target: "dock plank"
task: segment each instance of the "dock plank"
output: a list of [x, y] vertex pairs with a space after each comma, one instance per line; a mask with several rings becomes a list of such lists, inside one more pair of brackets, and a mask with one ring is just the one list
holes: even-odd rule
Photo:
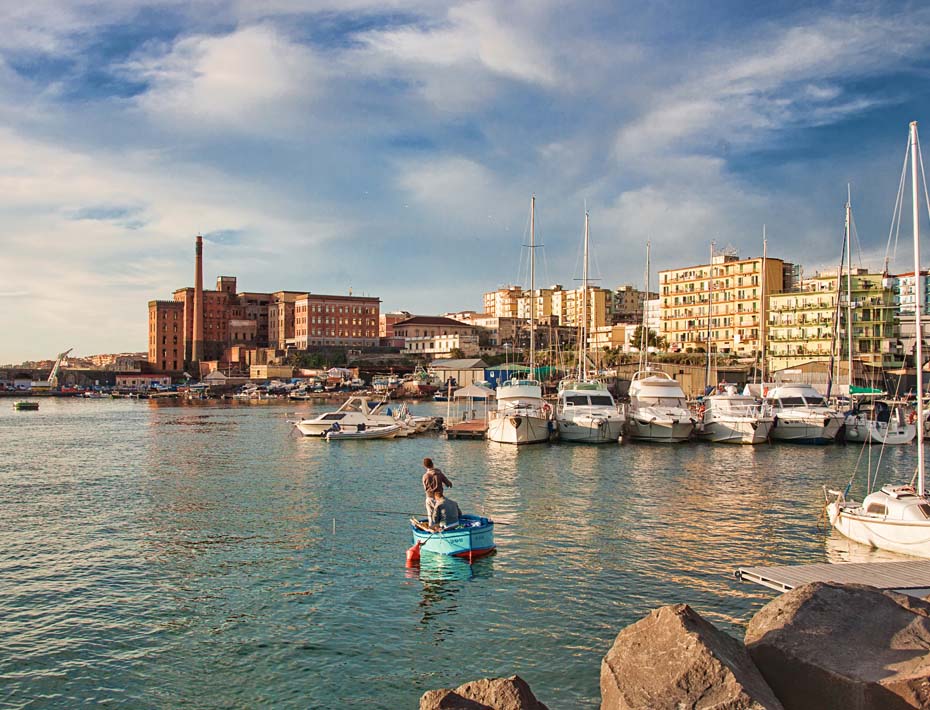
[[804, 584], [815, 582], [830, 582], [848, 584], [864, 584], [883, 589], [913, 592], [930, 589], [930, 560], [905, 560], [888, 562], [830, 564], [826, 563], [763, 567], [739, 567], [735, 574], [740, 581], [753, 582], [780, 591], [788, 591]]

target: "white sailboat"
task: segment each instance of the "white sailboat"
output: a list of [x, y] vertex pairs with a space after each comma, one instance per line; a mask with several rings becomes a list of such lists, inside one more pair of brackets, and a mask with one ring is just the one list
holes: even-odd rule
[[535, 306], [536, 302], [535, 283], [535, 195], [531, 200], [530, 245], [530, 378], [513, 378], [500, 384], [497, 389], [497, 408], [489, 416], [487, 437], [490, 441], [519, 445], [545, 442], [549, 440], [552, 408], [543, 398], [541, 384], [535, 378]]
[[588, 300], [588, 270], [589, 216], [586, 210], [585, 215], [584, 248], [582, 284], [582, 314], [579, 319], [578, 350], [578, 363], [576, 376], [560, 382], [555, 416], [557, 421], [560, 440], [587, 443], [606, 443], [619, 441], [624, 424], [624, 418], [605, 384], [589, 376], [588, 368], [587, 347], [589, 317]]
[[[930, 502], [925, 487], [924, 433], [921, 427], [917, 427], [917, 455], [916, 488], [912, 485], [885, 485], [879, 490], [871, 493], [860, 503], [846, 499], [843, 491], [829, 491], [836, 498], [827, 505], [827, 514], [832, 526], [843, 535], [857, 542], [890, 551], [930, 558]], [[910, 127], [909, 147], [911, 163], [912, 194], [912, 208], [915, 274], [920, 274], [918, 177], [919, 142], [916, 122], [911, 122]], [[917, 420], [922, 422], [923, 408], [923, 387], [922, 320], [923, 302], [918, 297], [915, 307], [915, 330], [917, 334], [915, 360], [917, 387]]]

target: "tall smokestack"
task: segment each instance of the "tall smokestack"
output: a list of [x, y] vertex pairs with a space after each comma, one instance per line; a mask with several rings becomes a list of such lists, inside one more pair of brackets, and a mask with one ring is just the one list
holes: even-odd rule
[[199, 363], [204, 358], [204, 331], [203, 316], [204, 312], [203, 291], [203, 267], [202, 263], [203, 243], [202, 236], [198, 235], [196, 239], [195, 252], [195, 279], [193, 311], [193, 338], [192, 361]]

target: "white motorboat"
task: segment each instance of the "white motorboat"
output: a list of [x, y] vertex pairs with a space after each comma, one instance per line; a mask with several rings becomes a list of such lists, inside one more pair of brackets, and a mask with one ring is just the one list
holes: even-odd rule
[[685, 396], [679, 384], [669, 375], [663, 371], [645, 369], [635, 372], [629, 389], [630, 407], [628, 423], [631, 436], [635, 439], [666, 443], [674, 443], [687, 441], [694, 430], [696, 421], [689, 410]]
[[341, 428], [329, 431], [325, 435], [325, 440], [330, 441], [353, 440], [365, 440], [395, 438], [402, 427], [398, 424], [379, 426], [374, 426], [370, 428], [362, 424], [354, 428]]
[[566, 441], [590, 443], [600, 443], [617, 442], [622, 434], [625, 421], [624, 417], [605, 384], [597, 381], [584, 380], [582, 381], [565, 381], [560, 384], [556, 409], [556, 417], [560, 439]]
[[827, 405], [823, 396], [809, 384], [796, 383], [780, 385], [768, 391], [764, 401], [772, 407], [774, 419], [771, 435], [772, 439], [794, 443], [815, 444], [826, 444], [834, 441], [844, 421], [843, 415]]
[[487, 436], [489, 440], [501, 443], [520, 444], [542, 443], [549, 440], [552, 408], [543, 398], [539, 381], [527, 379], [514, 379], [502, 383], [497, 390], [497, 410], [490, 413]]
[[857, 405], [854, 410], [845, 415], [846, 437], [848, 441], [896, 445], [910, 444], [917, 435], [916, 416], [912, 422], [908, 421], [909, 416], [901, 403], [876, 400], [877, 401]]
[[354, 431], [361, 424], [367, 429], [389, 426], [398, 426], [398, 430], [393, 436], [406, 436], [409, 432], [407, 426], [394, 418], [393, 414], [381, 413], [378, 410], [383, 403], [379, 402], [371, 403], [365, 396], [355, 396], [349, 398], [336, 412], [324, 412], [315, 417], [297, 421], [294, 426], [305, 436], [325, 436], [332, 428], [334, 423], [338, 423], [340, 429]]
[[[846, 491], [829, 491], [835, 497], [827, 506], [827, 514], [832, 526], [843, 535], [855, 541], [885, 550], [923, 557], [930, 557], [930, 501], [925, 488], [925, 460], [923, 443], [924, 437], [923, 427], [917, 427], [917, 458], [916, 487], [885, 485], [880, 490], [869, 493], [861, 503], [845, 499]], [[918, 175], [919, 146], [916, 121], [910, 124], [910, 138], [908, 148], [911, 160], [913, 251], [914, 255], [915, 273], [920, 274]], [[922, 338], [917, 337], [915, 347], [916, 381], [917, 388], [916, 421], [923, 421], [923, 373], [924, 367]], [[915, 305], [915, 332], [922, 333], [923, 299], [917, 298]], [[902, 180], [896, 205], [901, 205], [901, 190], [905, 186]], [[870, 482], [879, 476], [870, 472]], [[900, 221], [900, 214], [896, 208], [896, 217]], [[909, 478], [911, 474], [907, 469], [904, 474]]]
[[735, 386], [727, 385], [723, 393], [716, 394], [705, 397], [701, 406], [700, 415], [697, 430], [699, 438], [715, 443], [756, 444], [767, 442], [773, 423], [773, 416], [769, 406], [748, 395], [737, 394]]

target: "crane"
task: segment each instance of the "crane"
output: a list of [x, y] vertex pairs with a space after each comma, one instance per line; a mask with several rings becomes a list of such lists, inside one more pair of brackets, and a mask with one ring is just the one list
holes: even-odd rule
[[68, 350], [59, 354], [48, 378], [48, 386], [55, 389], [58, 385], [58, 376], [62, 363], [74, 348], [69, 348]]

